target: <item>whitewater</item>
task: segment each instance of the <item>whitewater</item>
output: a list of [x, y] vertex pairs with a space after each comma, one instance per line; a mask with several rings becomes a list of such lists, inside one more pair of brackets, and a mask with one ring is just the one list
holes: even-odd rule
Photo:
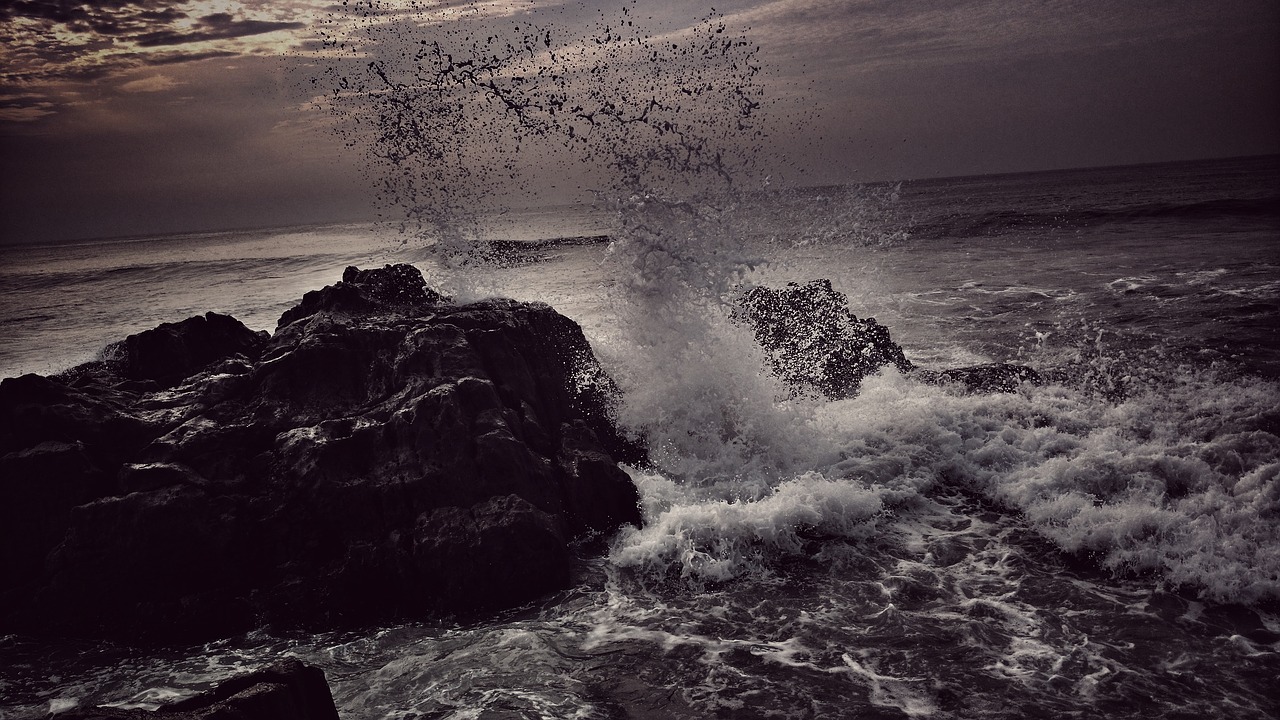
[[[596, 352], [624, 391], [617, 420], [650, 442], [653, 466], [628, 469], [641, 492], [645, 524], [584, 546], [573, 589], [494, 618], [400, 625], [342, 634], [276, 635], [267, 630], [195, 648], [138, 649], [112, 644], [0, 639], [0, 716], [27, 718], [79, 705], [156, 706], [287, 654], [324, 668], [343, 718], [618, 717], [1274, 717], [1280, 662], [1280, 349], [1275, 320], [1280, 298], [1276, 157], [758, 193], [695, 223], [663, 202], [546, 208], [490, 217], [486, 238], [505, 241], [502, 261], [469, 272], [363, 226], [324, 226], [3, 249], [3, 375], [54, 371], [89, 358], [111, 339], [206, 310], [224, 310], [264, 330], [306, 290], [336, 281], [344, 266], [414, 261], [433, 283], [465, 299], [497, 295], [547, 302], [583, 325]], [[833, 402], [793, 392], [768, 372], [764, 354], [721, 301], [743, 287], [830, 278], [858, 317], [876, 317], [918, 366], [937, 368], [1001, 361], [1075, 370], [1070, 379], [986, 396], [921, 383], [889, 367], [863, 381], [857, 397]], [[689, 254], [733, 271], [688, 265]]]

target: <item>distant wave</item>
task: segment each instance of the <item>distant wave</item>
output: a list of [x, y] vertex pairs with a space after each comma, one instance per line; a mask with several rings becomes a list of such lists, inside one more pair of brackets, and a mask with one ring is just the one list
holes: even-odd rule
[[1113, 208], [1100, 207], [1032, 212], [1009, 210], [969, 213], [958, 213], [931, 219], [919, 220], [911, 226], [911, 234], [916, 238], [977, 237], [998, 235], [1027, 228], [1067, 228], [1160, 219], [1213, 220], [1228, 218], [1280, 219], [1280, 196], [1251, 199], [1223, 199], [1183, 203], [1145, 203]]
[[139, 285], [158, 286], [163, 283], [179, 283], [211, 278], [252, 278], [290, 275], [314, 267], [342, 261], [341, 255], [319, 255], [286, 257], [221, 259], [215, 260], [164, 260], [113, 267], [60, 270], [36, 273], [0, 273], [0, 278], [6, 291], [15, 292], [56, 292], [61, 288], [85, 285]]

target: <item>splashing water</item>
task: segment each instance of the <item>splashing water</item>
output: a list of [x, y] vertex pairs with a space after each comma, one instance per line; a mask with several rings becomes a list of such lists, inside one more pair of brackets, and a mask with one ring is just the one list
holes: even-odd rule
[[612, 203], [685, 202], [699, 194], [721, 194], [743, 179], [763, 149], [764, 131], [756, 120], [762, 101], [756, 48], [741, 35], [735, 36], [715, 12], [692, 27], [661, 32], [642, 28], [635, 4], [621, 6], [613, 17], [582, 4], [569, 7], [573, 25], [561, 26], [532, 11], [473, 4], [446, 7], [358, 0], [332, 18], [323, 40], [329, 69], [313, 83], [332, 87], [322, 101], [338, 115], [344, 140], [363, 149], [385, 213], [399, 216], [401, 230], [413, 241], [432, 244], [446, 267], [454, 269], [485, 260], [479, 218], [483, 210], [501, 207], [500, 197], [534, 199], [559, 183], [578, 182]]
[[649, 442], [655, 468], [635, 474], [647, 497], [647, 527], [620, 538], [612, 559], [621, 567], [674, 564], [682, 575], [723, 581], [745, 571], [743, 541], [757, 557], [795, 552], [801, 530], [825, 537], [854, 537], [940, 488], [963, 491], [1023, 514], [1030, 526], [1068, 553], [1089, 555], [1115, 572], [1157, 572], [1170, 584], [1196, 587], [1209, 600], [1254, 602], [1278, 598], [1277, 537], [1266, 520], [1274, 511], [1276, 456], [1267, 405], [1275, 385], [1206, 375], [1155, 388], [1138, 387], [1143, 370], [1078, 344], [1075, 382], [985, 399], [952, 396], [886, 371], [852, 400], [837, 402], [791, 397], [768, 372], [749, 332], [727, 319], [744, 289], [772, 273], [793, 271], [787, 252], [839, 253], [908, 242], [892, 211], [901, 188], [781, 193], [765, 191], [769, 117], [758, 48], [714, 13], [686, 30], [645, 28], [633, 3], [612, 14], [577, 5], [557, 23], [531, 10], [471, 4], [446, 7], [359, 0], [331, 22], [324, 43], [333, 59], [325, 79], [348, 142], [364, 147], [385, 211], [398, 213], [407, 237], [432, 246], [446, 285], [472, 283], [494, 265], [479, 217], [497, 196], [527, 193], [533, 174], [586, 181], [619, 218], [605, 263], [613, 277], [607, 303], [618, 329], [597, 343], [625, 391], [617, 419]]

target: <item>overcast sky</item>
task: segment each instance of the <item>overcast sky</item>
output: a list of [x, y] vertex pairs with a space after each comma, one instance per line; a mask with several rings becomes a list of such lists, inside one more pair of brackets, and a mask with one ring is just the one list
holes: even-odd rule
[[[920, 178], [1280, 152], [1280, 4], [1272, 0], [738, 0], [704, 4], [664, 1], [634, 3], [632, 12], [659, 33], [674, 33], [715, 7], [729, 26], [759, 44], [764, 90], [784, 116], [803, 120], [784, 125], [770, 141], [808, 183]], [[360, 156], [328, 130], [334, 119], [311, 101], [329, 89], [309, 83], [327, 60], [316, 53], [318, 32], [347, 32], [342, 6], [308, 2], [135, 0], [0, 0], [0, 242], [10, 243], [371, 218], [370, 180], [359, 173]], [[454, 6], [415, 17], [445, 32], [458, 12], [501, 22], [553, 22], [562, 30], [599, 11], [600, 3], [549, 1], [459, 3], [422, 0], [417, 7]]]

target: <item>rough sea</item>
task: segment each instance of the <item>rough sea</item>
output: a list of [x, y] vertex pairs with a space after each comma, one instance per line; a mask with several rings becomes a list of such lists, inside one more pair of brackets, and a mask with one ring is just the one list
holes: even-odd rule
[[[338, 281], [344, 267], [415, 261], [433, 284], [463, 300], [495, 295], [545, 302], [578, 321], [625, 393], [617, 419], [650, 440], [655, 466], [629, 469], [642, 494], [645, 522], [581, 557], [573, 589], [495, 617], [320, 635], [276, 635], [266, 630], [204, 646], [160, 649], [0, 637], [0, 718], [36, 718], [78, 705], [155, 706], [286, 655], [323, 667], [346, 720], [433, 718], [1275, 718], [1280, 708], [1280, 157], [1265, 157], [752, 193], [692, 213], [646, 197], [603, 206], [541, 208], [483, 217], [485, 238], [520, 241], [498, 264], [445, 272], [428, 253], [383, 228], [358, 225], [298, 227], [0, 248], [0, 377], [55, 372], [88, 359], [122, 336], [213, 309], [267, 331], [304, 292]], [[1075, 370], [1072, 381], [983, 396], [922, 384], [889, 368], [864, 382], [858, 397], [834, 402], [792, 394], [770, 375], [749, 330], [727, 319], [735, 293], [752, 284], [776, 285], [828, 277], [858, 317], [876, 317], [917, 365], [937, 369], [997, 361]]]

